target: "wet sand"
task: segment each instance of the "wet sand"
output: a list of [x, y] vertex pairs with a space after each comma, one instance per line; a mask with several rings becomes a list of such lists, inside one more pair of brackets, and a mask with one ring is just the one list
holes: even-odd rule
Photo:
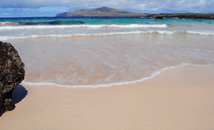
[[136, 83], [109, 87], [91, 88], [71, 88], [52, 86], [24, 86], [28, 92], [27, 96], [20, 102], [16, 105], [16, 109], [10, 112], [5, 113], [0, 119], [0, 129], [3, 130], [65, 130], [214, 130], [214, 78], [214, 66], [189, 66], [189, 65], [173, 69], [169, 69], [151, 79]]

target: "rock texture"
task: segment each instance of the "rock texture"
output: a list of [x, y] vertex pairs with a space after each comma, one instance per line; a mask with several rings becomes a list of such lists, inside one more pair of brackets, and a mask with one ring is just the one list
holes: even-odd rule
[[21, 83], [24, 78], [25, 74], [24, 67], [24, 63], [22, 62], [20, 57], [14, 47], [9, 43], [0, 41], [0, 116], [6, 111], [10, 111], [14, 109], [15, 107], [14, 103], [12, 99], [12, 93], [14, 89], [17, 85]]
[[180, 18], [180, 19], [184, 18], [199, 19], [214, 19], [214, 13], [164, 13], [162, 14], [150, 14], [146, 16], [148, 17], [152, 17], [157, 19], [172, 18]]

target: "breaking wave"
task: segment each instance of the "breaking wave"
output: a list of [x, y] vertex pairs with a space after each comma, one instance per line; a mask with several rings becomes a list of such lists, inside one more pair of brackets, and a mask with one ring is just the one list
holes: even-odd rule
[[189, 35], [187, 34], [196, 35], [213, 36], [214, 34], [214, 32], [210, 32], [196, 31], [174, 31], [156, 30], [150, 30], [148, 31], [136, 31], [118, 32], [100, 33], [89, 33], [71, 34], [57, 34], [39, 35], [35, 35], [17, 36], [0, 36], [0, 40], [11, 40], [20, 39], [37, 38], [60, 38], [78, 37], [95, 36], [103, 36], [120, 35], [132, 35], [149, 34], [166, 35]]
[[33, 25], [17, 26], [0, 26], [0, 30], [13, 30], [30, 29], [59, 29], [76, 28], [167, 28], [167, 25], [165, 24], [152, 24], [154, 25], [148, 24], [95, 24], [97, 25], [89, 24], [80, 24], [76, 25]]

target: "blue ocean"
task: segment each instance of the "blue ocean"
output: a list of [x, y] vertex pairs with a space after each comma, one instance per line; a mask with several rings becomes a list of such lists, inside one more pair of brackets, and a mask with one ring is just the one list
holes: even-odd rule
[[91, 87], [108, 86], [118, 84], [125, 84], [144, 80], [152, 77], [164, 70], [169, 68], [176, 67], [187, 64], [202, 65], [214, 65], [214, 20], [166, 18], [164, 19], [142, 18], [95, 18], [91, 17], [83, 18], [64, 18], [46, 17], [44, 18], [0, 18], [0, 40], [12, 43], [18, 51], [25, 65], [26, 77], [23, 84], [38, 85], [53, 85], [69, 87]]

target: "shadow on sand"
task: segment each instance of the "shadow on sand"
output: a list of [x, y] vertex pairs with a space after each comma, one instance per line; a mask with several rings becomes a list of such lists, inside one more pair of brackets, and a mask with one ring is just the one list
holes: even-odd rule
[[28, 92], [22, 85], [17, 85], [13, 91], [12, 96], [12, 98], [15, 104], [19, 103], [21, 100], [25, 98]]
[[[26, 96], [28, 92], [22, 85], [17, 85], [13, 91], [12, 94], [13, 103], [16, 104], [23, 100]], [[5, 113], [5, 109], [0, 109], [0, 117]]]

